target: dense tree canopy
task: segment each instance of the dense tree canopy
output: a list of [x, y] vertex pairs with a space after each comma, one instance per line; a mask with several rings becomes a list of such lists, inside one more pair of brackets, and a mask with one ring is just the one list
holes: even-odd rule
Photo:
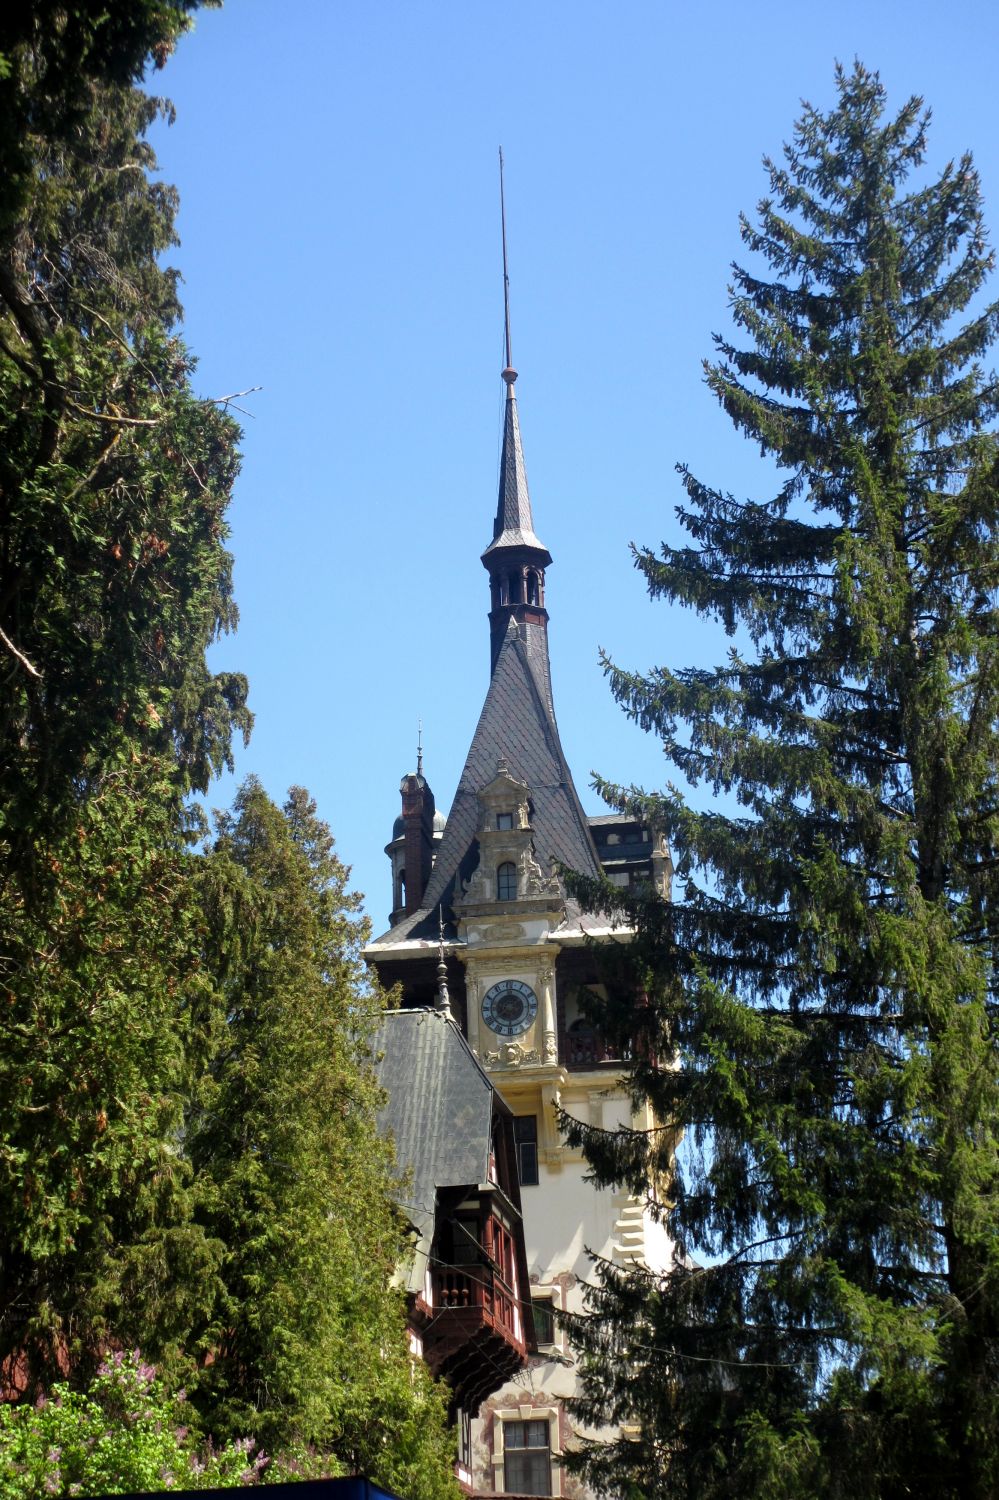
[[416, 1500], [434, 1500], [452, 1493], [453, 1446], [445, 1430], [446, 1403], [423, 1369], [410, 1364], [402, 1295], [388, 1286], [405, 1253], [404, 1224], [389, 1198], [393, 1153], [376, 1131], [377, 1089], [365, 1046], [381, 1002], [364, 981], [359, 952], [366, 931], [329, 833], [303, 789], [294, 787], [282, 813], [251, 780], [219, 823], [217, 842], [203, 874], [211, 966], [218, 978], [226, 1017], [219, 1047], [190, 1115], [188, 1139], [210, 1238], [225, 1244], [216, 1302], [197, 1334], [210, 1363], [201, 1373], [196, 1398], [217, 1433], [255, 1433], [270, 1452], [311, 1447], [334, 1459], [343, 1472], [361, 1472]]
[[126, 86], [139, 83], [149, 63], [162, 68], [177, 39], [190, 23], [190, 14], [202, 3], [209, 5], [219, 0], [131, 0], [122, 4], [103, 0], [34, 0], [4, 7], [0, 20], [0, 241], [15, 239], [36, 182], [38, 155], [51, 145], [70, 142], [78, 126], [85, 125], [93, 104], [94, 87], [104, 84]]
[[[237, 429], [224, 410], [192, 390], [193, 360], [178, 336], [177, 276], [161, 259], [174, 241], [175, 190], [157, 181], [145, 131], [165, 106], [136, 88], [147, 62], [161, 63], [186, 22], [191, 0], [9, 7], [0, 23], [0, 776], [0, 1389], [31, 1402], [60, 1378], [84, 1389], [109, 1351], [139, 1348], [158, 1364], [168, 1394], [184, 1382], [205, 1434], [230, 1443], [263, 1438], [274, 1461], [310, 1473], [363, 1471], [419, 1500], [452, 1495], [452, 1447], [441, 1393], [409, 1357], [402, 1301], [389, 1285], [403, 1248], [389, 1149], [375, 1135], [376, 1091], [365, 1047], [377, 999], [359, 975], [357, 901], [309, 798], [296, 791], [282, 814], [255, 784], [245, 787], [212, 848], [194, 852], [200, 824], [187, 799], [230, 761], [233, 736], [250, 728], [244, 678], [210, 671], [205, 650], [236, 622], [225, 516], [238, 468]], [[14, 1417], [8, 1425], [11, 1483], [31, 1488], [21, 1449], [39, 1459], [46, 1422]]]
[[721, 339], [706, 380], [734, 424], [773, 461], [780, 485], [771, 498], [740, 502], [681, 470], [689, 546], [636, 554], [650, 593], [719, 621], [737, 642], [718, 670], [610, 671], [614, 694], [688, 779], [721, 799], [698, 812], [679, 796], [607, 787], [610, 798], [668, 833], [679, 879], [675, 901], [635, 900], [634, 981], [649, 1003], [619, 998], [608, 1023], [637, 1044], [632, 1082], [664, 1123], [653, 1135], [604, 1137], [576, 1126], [600, 1180], [670, 1181], [659, 1205], [679, 1247], [675, 1268], [663, 1277], [604, 1270], [577, 1335], [585, 1350], [586, 1391], [578, 1412], [591, 1422], [640, 1421], [642, 1439], [593, 1449], [583, 1460], [593, 1478], [663, 1496], [989, 1496], [999, 1487], [999, 1089], [995, 1032], [995, 963], [999, 828], [999, 586], [997, 383], [979, 364], [995, 339], [999, 310], [981, 296], [992, 262], [971, 158], [923, 177], [927, 115], [916, 98], [892, 116], [877, 74], [838, 71], [836, 104], [828, 113], [807, 106], [782, 161], [769, 163], [770, 195], [741, 230], [751, 261], [736, 269], [731, 310], [742, 341]]
[[183, 18], [181, 6], [17, 7], [3, 20], [5, 161], [23, 164], [4, 178], [0, 255], [0, 848], [0, 990], [4, 1001], [0, 1053], [0, 1360], [30, 1386], [56, 1372], [93, 1364], [113, 1317], [119, 1335], [170, 1343], [188, 1322], [217, 1252], [190, 1221], [189, 1171], [176, 1150], [185, 1096], [204, 1046], [198, 920], [187, 869], [185, 795], [228, 759], [232, 730], [248, 729], [244, 681], [208, 672], [204, 649], [234, 618], [224, 516], [237, 466], [235, 426], [190, 389], [191, 360], [177, 336], [176, 275], [159, 262], [174, 237], [175, 194], [151, 178], [155, 163], [143, 136], [159, 106], [131, 86], [154, 34], [166, 46]]

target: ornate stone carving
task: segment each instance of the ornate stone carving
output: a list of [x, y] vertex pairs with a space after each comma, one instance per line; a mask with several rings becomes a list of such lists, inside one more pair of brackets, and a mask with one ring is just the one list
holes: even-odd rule
[[467, 882], [463, 882], [460, 899], [463, 904], [472, 904], [485, 900], [493, 899], [493, 893], [487, 889], [487, 883], [483, 863], [480, 861]]
[[488, 1051], [483, 1054], [483, 1060], [486, 1065], [514, 1068], [520, 1066], [540, 1063], [541, 1058], [537, 1048], [528, 1048], [519, 1042], [503, 1043], [496, 1051]]
[[558, 895], [559, 891], [557, 877], [552, 873], [545, 875], [538, 860], [532, 844], [522, 855], [525, 892], [530, 896]]

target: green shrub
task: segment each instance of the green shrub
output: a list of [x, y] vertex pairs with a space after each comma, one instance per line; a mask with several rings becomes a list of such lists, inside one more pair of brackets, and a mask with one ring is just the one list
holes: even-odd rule
[[217, 1451], [198, 1437], [184, 1418], [189, 1415], [185, 1393], [169, 1394], [137, 1351], [130, 1355], [116, 1354], [103, 1365], [88, 1390], [81, 1392], [60, 1384], [34, 1405], [0, 1404], [0, 1500], [39, 1500], [46, 1496], [83, 1496], [164, 1490], [238, 1486], [255, 1482], [267, 1460], [250, 1438], [238, 1440]]

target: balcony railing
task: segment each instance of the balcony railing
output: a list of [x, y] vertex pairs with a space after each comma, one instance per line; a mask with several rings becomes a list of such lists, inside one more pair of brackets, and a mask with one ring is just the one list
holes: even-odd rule
[[450, 1268], [441, 1268], [434, 1271], [431, 1279], [435, 1309], [473, 1309], [481, 1311], [497, 1326], [516, 1338], [515, 1299], [513, 1291], [493, 1267], [480, 1263], [466, 1271]]
[[589, 1027], [576, 1029], [570, 1027], [566, 1034], [566, 1054], [567, 1062], [570, 1067], [587, 1067], [609, 1062], [620, 1062], [624, 1059], [607, 1046], [602, 1037], [597, 1031]]

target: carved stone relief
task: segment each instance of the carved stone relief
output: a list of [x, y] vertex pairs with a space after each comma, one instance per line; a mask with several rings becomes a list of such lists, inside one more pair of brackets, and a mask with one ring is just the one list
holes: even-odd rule
[[541, 1057], [537, 1048], [529, 1048], [519, 1043], [502, 1043], [497, 1050], [484, 1052], [482, 1060], [488, 1066], [500, 1066], [514, 1068], [521, 1066], [540, 1063]]

